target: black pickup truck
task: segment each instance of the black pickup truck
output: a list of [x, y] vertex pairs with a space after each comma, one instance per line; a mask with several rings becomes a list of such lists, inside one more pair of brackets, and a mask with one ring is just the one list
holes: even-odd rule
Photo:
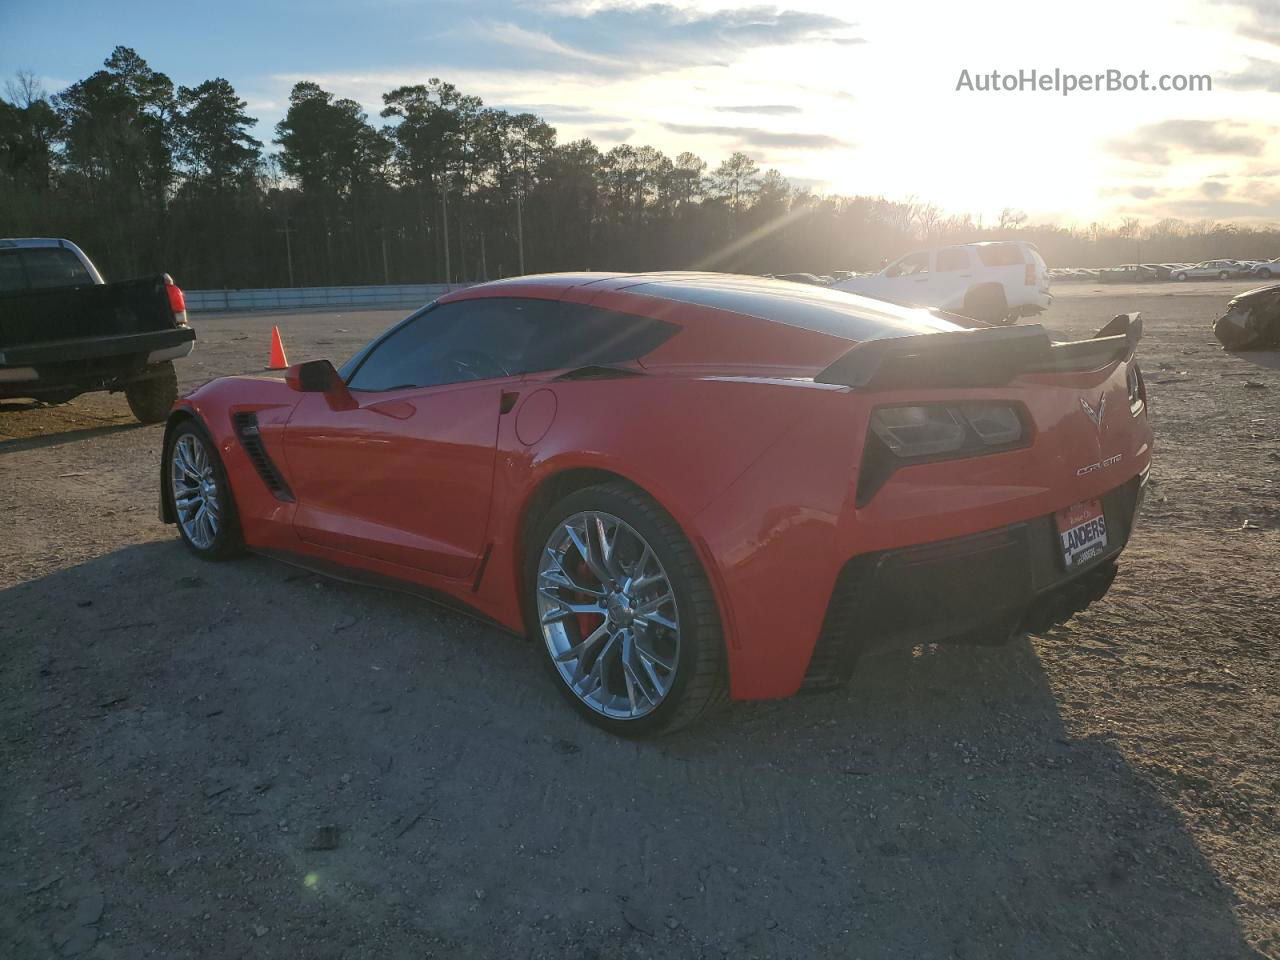
[[49, 403], [63, 403], [89, 391], [123, 391], [132, 412], [144, 424], [165, 420], [178, 392], [173, 361], [190, 353], [196, 336], [188, 324], [183, 293], [166, 273], [108, 284], [80, 249], [66, 239], [0, 239], [0, 398], [26, 397]]

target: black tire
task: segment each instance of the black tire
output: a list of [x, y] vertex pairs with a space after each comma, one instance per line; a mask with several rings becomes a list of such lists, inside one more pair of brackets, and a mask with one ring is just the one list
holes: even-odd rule
[[987, 285], [972, 289], [966, 295], [964, 305], [964, 314], [974, 319], [991, 324], [1001, 324], [1010, 313], [1005, 293], [1002, 287], [994, 285]]
[[1185, 281], [1188, 279], [1188, 275], [1184, 272], [1179, 272], [1173, 277], [1177, 281]]
[[1225, 280], [1230, 279], [1230, 273], [1227, 271], [1220, 271], [1218, 274], [1218, 280]]
[[[244, 554], [245, 548], [233, 492], [215, 444], [203, 426], [198, 421], [189, 418], [182, 421], [170, 431], [164, 446], [163, 493], [168, 507], [172, 509], [180, 537], [188, 549], [202, 559], [210, 561], [224, 561]], [[210, 546], [201, 546], [192, 541], [181, 521], [181, 516], [173, 501], [173, 462], [174, 450], [181, 438], [189, 434], [195, 436], [207, 452], [217, 489], [217, 499], [222, 508], [218, 529]]]
[[[623, 481], [585, 487], [566, 496], [548, 508], [531, 528], [525, 552], [525, 595], [529, 599], [526, 616], [530, 637], [541, 650], [543, 663], [561, 695], [588, 721], [614, 734], [631, 737], [670, 733], [699, 721], [706, 713], [727, 701], [727, 683], [724, 638], [718, 608], [706, 574], [694, 550], [674, 519], [648, 495]], [[587, 511], [602, 511], [622, 520], [647, 541], [667, 575], [680, 615], [680, 644], [675, 677], [665, 697], [650, 713], [635, 719], [618, 719], [603, 715], [578, 697], [559, 673], [539, 625], [535, 602], [539, 561], [551, 535], [566, 519]]]
[[159, 366], [153, 375], [126, 385], [124, 392], [129, 406], [135, 417], [142, 423], [156, 423], [164, 421], [169, 414], [177, 397], [177, 377], [172, 361]]
[[1258, 276], [1264, 279], [1270, 279], [1273, 275], [1271, 270], [1268, 268], [1263, 268], [1257, 271]]

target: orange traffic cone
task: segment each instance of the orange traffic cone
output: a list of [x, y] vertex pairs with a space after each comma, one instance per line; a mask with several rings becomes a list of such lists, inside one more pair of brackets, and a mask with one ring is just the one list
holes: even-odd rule
[[271, 348], [269, 361], [267, 370], [281, 370], [285, 369], [289, 366], [282, 342], [278, 326], [273, 326]]

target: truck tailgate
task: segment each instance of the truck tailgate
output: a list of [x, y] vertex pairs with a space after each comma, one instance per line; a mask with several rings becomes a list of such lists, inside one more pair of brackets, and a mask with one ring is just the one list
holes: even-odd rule
[[0, 352], [16, 347], [31, 347], [65, 341], [97, 339], [172, 330], [177, 326], [166, 292], [164, 274], [107, 284], [24, 292], [0, 297]]

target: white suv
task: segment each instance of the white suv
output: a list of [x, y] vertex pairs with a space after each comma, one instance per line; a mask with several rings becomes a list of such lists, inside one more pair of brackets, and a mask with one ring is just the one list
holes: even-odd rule
[[1046, 263], [1033, 243], [1022, 241], [996, 241], [943, 247], [911, 253], [890, 264], [877, 274], [852, 277], [834, 284], [834, 288], [900, 304], [933, 307], [992, 323], [1002, 322], [1043, 312], [1053, 303]]

